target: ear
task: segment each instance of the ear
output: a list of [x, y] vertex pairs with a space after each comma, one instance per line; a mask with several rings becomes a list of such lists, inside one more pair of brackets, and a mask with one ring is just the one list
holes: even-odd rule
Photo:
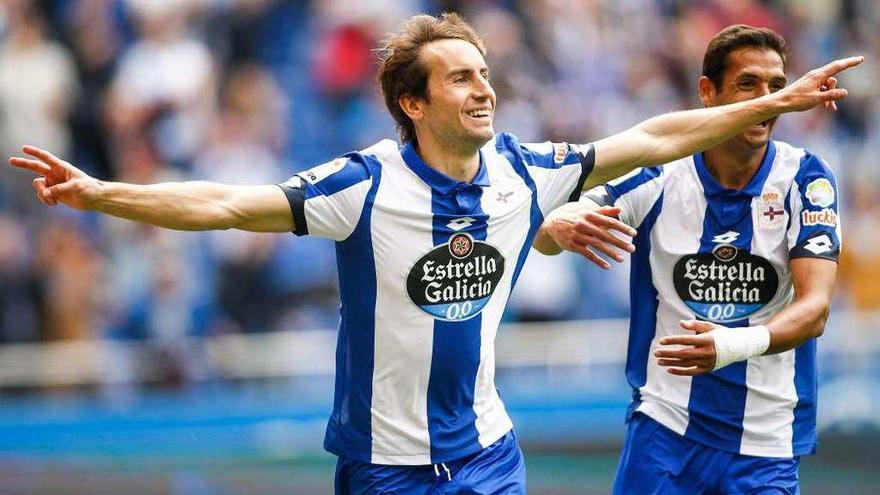
[[424, 115], [424, 101], [420, 98], [407, 94], [405, 94], [399, 98], [398, 103], [405, 114], [414, 122], [420, 120]]
[[712, 81], [706, 76], [701, 76], [698, 82], [698, 88], [700, 99], [704, 106], [707, 107], [715, 106], [714, 103], [717, 91]]

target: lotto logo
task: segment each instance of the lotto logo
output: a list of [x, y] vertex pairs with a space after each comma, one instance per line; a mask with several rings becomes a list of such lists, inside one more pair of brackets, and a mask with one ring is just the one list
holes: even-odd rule
[[476, 220], [470, 217], [464, 217], [455, 219], [446, 224], [446, 226], [456, 232], [461, 230], [473, 224]]
[[739, 233], [732, 231], [727, 232], [713, 237], [712, 241], [716, 243], [721, 243], [728, 244], [733, 242], [739, 237]]
[[818, 255], [829, 252], [833, 248], [833, 243], [827, 234], [824, 234], [810, 239], [804, 244], [804, 248], [814, 254]]

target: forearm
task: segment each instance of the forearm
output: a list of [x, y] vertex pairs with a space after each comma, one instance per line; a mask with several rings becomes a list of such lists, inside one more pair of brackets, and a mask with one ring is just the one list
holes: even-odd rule
[[102, 182], [90, 208], [110, 215], [134, 221], [171, 229], [195, 231], [200, 230], [228, 229], [235, 227], [240, 216], [228, 206], [231, 198], [235, 193], [236, 186], [231, 186], [207, 182], [176, 182], [147, 185], [139, 185], [115, 182]]
[[636, 168], [667, 163], [713, 147], [742, 132], [752, 125], [773, 118], [785, 109], [784, 101], [777, 93], [751, 100], [723, 106], [669, 113], [649, 119], [628, 130], [595, 143], [596, 155], [596, 164], [584, 187], [588, 189], [625, 174]]
[[819, 294], [815, 294], [796, 301], [791, 305], [774, 316], [766, 325], [770, 333], [770, 344], [765, 354], [773, 354], [783, 352], [798, 347], [808, 340], [822, 335], [830, 310], [830, 300]]

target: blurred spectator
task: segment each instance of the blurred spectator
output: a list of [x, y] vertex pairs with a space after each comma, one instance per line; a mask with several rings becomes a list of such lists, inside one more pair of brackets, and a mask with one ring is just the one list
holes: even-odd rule
[[[0, 148], [5, 156], [18, 152], [23, 144], [31, 144], [48, 148], [64, 154], [69, 153], [70, 135], [66, 122], [70, 102], [78, 89], [74, 64], [67, 50], [62, 46], [46, 38], [45, 21], [38, 10], [28, 2], [18, 1], [8, 1], [5, 9], [7, 30], [5, 39], [0, 47], [0, 132]], [[30, 196], [29, 180], [5, 170], [1, 174], [5, 198], [19, 209], [35, 207], [29, 196], [19, 202], [15, 200], [24, 193]]]
[[186, 168], [204, 137], [213, 114], [215, 79], [212, 57], [206, 46], [200, 41], [188, 35], [188, 18], [195, 5], [195, 0], [167, 0], [160, 2], [149, 0], [128, 0], [141, 36], [122, 56], [106, 108], [106, 115], [115, 134], [122, 139], [145, 133], [151, 138], [163, 158], [180, 167]]
[[[253, 63], [245, 63], [232, 69], [222, 95], [218, 117], [206, 147], [197, 155], [193, 170], [196, 178], [235, 185], [277, 183], [283, 180], [276, 153], [284, 146], [284, 135], [280, 132], [284, 127], [285, 99], [272, 76], [265, 68]], [[216, 258], [219, 290], [217, 295], [221, 318], [219, 331], [226, 332], [267, 331], [277, 314], [276, 294], [272, 291], [270, 261], [278, 236], [237, 231], [209, 233], [210, 245]]]
[[843, 249], [840, 260], [840, 285], [842, 294], [853, 308], [860, 310], [880, 310], [880, 286], [877, 282], [880, 278], [880, 213], [880, 185], [874, 180], [856, 180], [849, 184], [849, 202], [848, 217], [844, 218], [842, 224], [845, 230]]

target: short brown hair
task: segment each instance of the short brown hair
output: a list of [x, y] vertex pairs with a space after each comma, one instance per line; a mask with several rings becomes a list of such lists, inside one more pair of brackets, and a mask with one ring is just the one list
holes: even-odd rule
[[725, 28], [715, 35], [709, 43], [704, 56], [702, 74], [710, 79], [716, 89], [720, 89], [723, 83], [724, 75], [728, 66], [728, 55], [735, 50], [744, 47], [754, 47], [776, 51], [780, 56], [785, 68], [786, 60], [786, 44], [783, 37], [769, 28], [758, 28], [743, 24], [736, 24]]
[[380, 60], [378, 78], [387, 108], [396, 122], [402, 141], [406, 143], [415, 140], [415, 128], [413, 123], [400, 106], [399, 99], [405, 95], [429, 99], [427, 87], [429, 73], [420, 60], [421, 47], [431, 42], [446, 39], [458, 39], [466, 41], [474, 45], [484, 56], [486, 52], [484, 44], [471, 26], [464, 21], [462, 17], [454, 13], [444, 13], [439, 18], [429, 15], [416, 15], [408, 20], [401, 31], [389, 37], [378, 51]]

